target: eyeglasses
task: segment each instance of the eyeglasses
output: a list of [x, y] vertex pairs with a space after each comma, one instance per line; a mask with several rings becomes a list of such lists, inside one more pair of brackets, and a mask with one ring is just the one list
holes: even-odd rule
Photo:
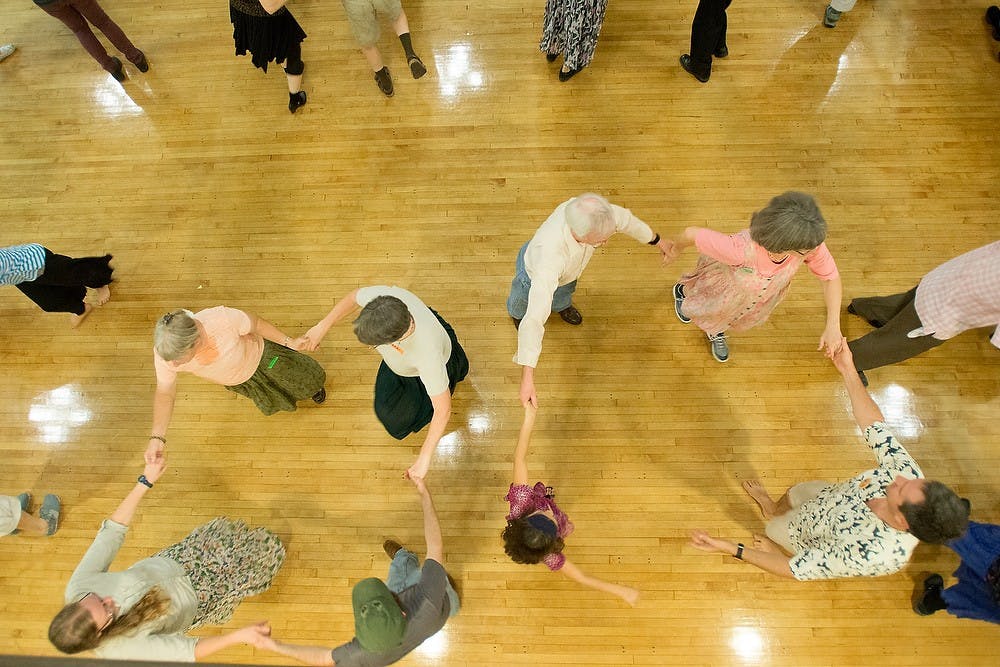
[[[75, 603], [84, 607], [92, 616], [99, 627], [97, 633], [99, 635], [110, 626], [114, 619], [114, 612], [102, 598], [95, 593], [89, 592], [80, 597]], [[100, 617], [95, 613], [98, 609], [107, 616], [102, 625], [96, 621]]]

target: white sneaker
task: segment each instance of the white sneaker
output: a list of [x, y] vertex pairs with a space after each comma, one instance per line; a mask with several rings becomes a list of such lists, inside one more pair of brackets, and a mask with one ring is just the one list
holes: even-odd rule
[[0, 46], [0, 62], [15, 52], [16, 48], [13, 44], [7, 44]]

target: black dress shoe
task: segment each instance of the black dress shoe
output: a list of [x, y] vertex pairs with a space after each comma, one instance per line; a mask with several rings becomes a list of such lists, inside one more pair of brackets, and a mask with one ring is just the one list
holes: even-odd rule
[[729, 51], [727, 45], [723, 44], [714, 51], [713, 56], [717, 58], [725, 58], [729, 55]]
[[680, 57], [679, 62], [684, 70], [693, 76], [699, 81], [705, 83], [709, 81], [710, 73], [706, 74], [701, 74], [696, 71], [694, 67], [694, 64], [689, 54], [685, 54]]
[[560, 54], [554, 53], [546, 53], [546, 60], [551, 63], [556, 61], [559, 55]]
[[112, 65], [114, 69], [110, 71], [111, 75], [119, 82], [124, 82], [127, 78], [121, 60], [116, 57], [111, 57]]
[[574, 69], [571, 69], [567, 71], [563, 69], [560, 70], [558, 77], [561, 82], [564, 82], [569, 80], [583, 69], [582, 67]]
[[943, 578], [937, 574], [932, 574], [925, 579], [923, 583], [923, 593], [913, 603], [913, 609], [916, 614], [923, 616], [929, 616], [942, 609], [948, 608], [941, 597], [941, 592], [944, 586]]
[[325, 401], [327, 396], [325, 388], [321, 388], [317, 393], [312, 396], [312, 400], [317, 404], [321, 404]]
[[149, 65], [147, 60], [144, 54], [140, 51], [138, 59], [132, 62], [137, 68], [140, 72], [146, 73], [149, 69]]
[[583, 319], [581, 314], [574, 306], [570, 305], [570, 306], [562, 310], [558, 313], [563, 321], [571, 325], [577, 326], [581, 324]]
[[289, 93], [289, 103], [288, 108], [291, 113], [295, 113], [298, 109], [306, 104], [307, 98], [305, 91], [299, 91], [296, 93]]

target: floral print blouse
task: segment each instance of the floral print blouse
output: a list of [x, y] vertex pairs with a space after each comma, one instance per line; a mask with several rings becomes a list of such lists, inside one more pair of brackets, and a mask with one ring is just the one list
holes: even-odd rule
[[[509, 521], [527, 516], [539, 510], [546, 510], [551, 511], [556, 523], [558, 537], [565, 538], [573, 532], [574, 526], [567, 516], [559, 508], [554, 501], [554, 492], [552, 487], [546, 487], [542, 482], [538, 482], [532, 487], [522, 484], [511, 484], [508, 494], [505, 498], [510, 504], [510, 511], [506, 518]], [[556, 571], [562, 568], [566, 559], [561, 553], [550, 553], [545, 556], [543, 561], [550, 570]]]

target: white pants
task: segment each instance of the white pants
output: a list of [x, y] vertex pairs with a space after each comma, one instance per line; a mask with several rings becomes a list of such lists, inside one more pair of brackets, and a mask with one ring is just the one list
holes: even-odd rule
[[824, 489], [830, 486], [831, 482], [823, 481], [811, 481], [798, 484], [790, 488], [787, 493], [788, 498], [791, 509], [786, 513], [773, 518], [767, 523], [766, 533], [769, 538], [790, 553], [794, 553], [795, 549], [791, 546], [791, 539], [789, 531], [789, 523], [797, 516], [799, 507], [806, 502], [814, 498]]

